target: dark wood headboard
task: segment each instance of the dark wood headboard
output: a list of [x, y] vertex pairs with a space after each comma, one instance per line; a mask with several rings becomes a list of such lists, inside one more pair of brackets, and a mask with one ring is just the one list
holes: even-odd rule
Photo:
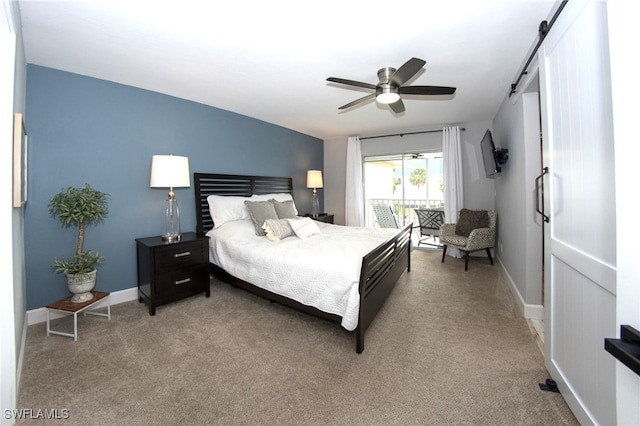
[[213, 221], [210, 214], [207, 198], [210, 195], [237, 196], [242, 196], [249, 197], [254, 194], [289, 193], [293, 196], [293, 185], [291, 177], [273, 177], [219, 174], [201, 173], [194, 173], [195, 196], [197, 223], [197, 233], [201, 236], [213, 228]]

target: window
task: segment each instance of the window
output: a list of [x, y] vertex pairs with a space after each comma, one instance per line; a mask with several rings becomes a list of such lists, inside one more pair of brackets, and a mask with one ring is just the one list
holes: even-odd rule
[[441, 152], [433, 153], [413, 153], [365, 157], [364, 161], [365, 209], [365, 222], [368, 227], [378, 226], [371, 205], [376, 204], [384, 204], [390, 206], [403, 226], [410, 223], [419, 224], [413, 209], [427, 207], [432, 208], [443, 207], [444, 203], [443, 182], [443, 157]]

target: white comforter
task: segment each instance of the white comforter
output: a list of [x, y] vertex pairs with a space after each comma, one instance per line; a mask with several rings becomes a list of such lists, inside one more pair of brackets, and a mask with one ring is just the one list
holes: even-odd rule
[[378, 229], [340, 226], [316, 222], [321, 233], [302, 240], [294, 235], [277, 242], [269, 241], [266, 237], [256, 236], [252, 220], [237, 220], [223, 225], [206, 233], [210, 238], [210, 261], [234, 276], [275, 293], [328, 313], [336, 314], [342, 317], [341, 325], [347, 330], [352, 331], [357, 327], [359, 304], [358, 286], [363, 256], [398, 232], [398, 229]]

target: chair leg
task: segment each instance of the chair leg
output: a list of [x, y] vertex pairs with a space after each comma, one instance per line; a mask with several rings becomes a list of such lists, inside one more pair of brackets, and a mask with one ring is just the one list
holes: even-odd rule
[[492, 265], [494, 265], [493, 259], [492, 258], [491, 253], [489, 248], [486, 248], [486, 251], [491, 264]]
[[446, 253], [447, 249], [447, 245], [443, 245], [443, 252], [442, 259], [441, 263], [444, 263]]
[[464, 254], [465, 262], [465, 271], [468, 271], [468, 265], [469, 255], [469, 251], [465, 251], [465, 256]]

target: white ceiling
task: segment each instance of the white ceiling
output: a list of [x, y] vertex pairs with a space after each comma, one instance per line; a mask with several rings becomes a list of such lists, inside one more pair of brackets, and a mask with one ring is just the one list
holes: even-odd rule
[[[540, 21], [550, 18], [555, 0], [407, 0], [400, 2], [369, 0], [271, 0], [229, 0], [224, 2], [201, 0], [87, 0], [45, 1], [19, 0], [27, 62], [155, 91], [228, 110], [324, 139], [353, 135], [373, 135], [439, 128], [443, 125], [492, 119], [536, 40]], [[398, 68], [411, 57], [423, 58], [428, 63], [409, 84], [453, 86], [458, 88], [454, 97], [403, 96], [406, 112], [396, 115], [386, 106], [372, 101], [340, 112], [338, 107], [366, 95], [368, 91], [327, 82], [329, 76], [377, 84], [377, 69], [388, 66]]]

